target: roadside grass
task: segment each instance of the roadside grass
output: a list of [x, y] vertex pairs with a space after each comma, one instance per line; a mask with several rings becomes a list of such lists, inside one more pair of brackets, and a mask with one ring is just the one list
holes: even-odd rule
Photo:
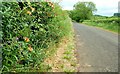
[[93, 21], [87, 22], [89, 21], [85, 22], [87, 21], [83, 22], [83, 24], [91, 26], [100, 27], [100, 28], [108, 30], [115, 33], [120, 34], [119, 30], [119, 26], [118, 23], [113, 22], [109, 23], [100, 22], [96, 23], [98, 22], [91, 22]]
[[[77, 60], [75, 56], [76, 56], [75, 51], [74, 45], [75, 47], [74, 42], [74, 34], [72, 29], [70, 32], [69, 30], [69, 35], [61, 39], [60, 43], [58, 45], [56, 50], [54, 54], [53, 54], [47, 58], [46, 58], [44, 62], [45, 64], [50, 66], [52, 68], [49, 68], [48, 72], [77, 72], [77, 71], [79, 64], [78, 65]], [[72, 23], [68, 23], [71, 24], [71, 30], [72, 28]]]

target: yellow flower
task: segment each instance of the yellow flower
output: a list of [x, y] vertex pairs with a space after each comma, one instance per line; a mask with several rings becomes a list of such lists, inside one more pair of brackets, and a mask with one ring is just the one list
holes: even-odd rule
[[52, 2], [48, 2], [49, 6], [54, 7], [54, 4]]
[[24, 40], [27, 42], [31, 41], [28, 39], [30, 38], [25, 37], [24, 36]]
[[31, 7], [30, 7], [33, 13], [35, 10], [35, 8]]
[[30, 44], [28, 48], [29, 51], [33, 51], [33, 49]]
[[31, 12], [29, 11], [27, 11], [27, 14], [31, 15]]

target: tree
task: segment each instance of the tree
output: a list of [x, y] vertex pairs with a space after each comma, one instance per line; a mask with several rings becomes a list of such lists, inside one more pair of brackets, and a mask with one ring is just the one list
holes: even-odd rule
[[93, 12], [97, 10], [95, 4], [92, 2], [79, 2], [74, 5], [74, 8], [71, 12], [70, 10], [70, 14], [69, 14], [72, 19], [78, 22], [82, 22], [84, 20], [89, 19], [93, 16]]
[[120, 13], [114, 13], [114, 16], [120, 17]]

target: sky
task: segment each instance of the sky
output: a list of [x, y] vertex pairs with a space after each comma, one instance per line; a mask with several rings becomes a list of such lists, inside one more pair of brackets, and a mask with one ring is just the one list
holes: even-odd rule
[[61, 6], [63, 10], [72, 10], [73, 9], [73, 5], [77, 3], [78, 1], [82, 1], [87, 2], [85, 1], [89, 2], [90, 1], [94, 3], [95, 4], [96, 4], [97, 11], [93, 13], [95, 14], [105, 16], [113, 16], [113, 14], [118, 12], [118, 3], [120, 0], [61, 0], [60, 5]]

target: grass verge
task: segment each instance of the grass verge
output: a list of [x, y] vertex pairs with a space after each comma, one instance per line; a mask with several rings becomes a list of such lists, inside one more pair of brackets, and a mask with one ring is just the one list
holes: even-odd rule
[[67, 36], [61, 39], [60, 43], [58, 44], [57, 49], [54, 54], [53, 54], [49, 57], [45, 59], [44, 64], [49, 65], [47, 66], [51, 66], [50, 67], [48, 71], [49, 72], [77, 72], [77, 71], [79, 64], [77, 64], [77, 60], [75, 56], [76, 56], [75, 52], [74, 43], [74, 39], [73, 41], [74, 37], [73, 38], [74, 35], [72, 30], [69, 34], [69, 36]]
[[118, 30], [119, 30], [118, 23], [113, 23], [115, 22], [110, 23], [98, 22], [100, 23], [94, 22], [84, 22], [82, 23], [86, 25], [98, 27], [103, 29], [108, 30], [115, 33], [119, 33]]

